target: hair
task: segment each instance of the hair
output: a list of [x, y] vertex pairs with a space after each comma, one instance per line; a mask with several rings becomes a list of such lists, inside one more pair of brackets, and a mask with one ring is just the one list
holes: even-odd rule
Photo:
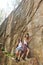
[[25, 34], [29, 36], [29, 33]]
[[27, 33], [26, 32], [25, 37], [28, 36], [27, 39], [29, 38], [29, 33]]
[[28, 35], [29, 38], [29, 33], [26, 33], [25, 36]]

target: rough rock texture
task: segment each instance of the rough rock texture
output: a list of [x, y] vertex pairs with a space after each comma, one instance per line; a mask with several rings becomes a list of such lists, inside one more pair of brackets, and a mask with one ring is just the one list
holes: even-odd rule
[[4, 65], [5, 61], [5, 57], [2, 51], [0, 49], [0, 65]]
[[16, 61], [11, 59], [10, 57], [7, 61], [7, 65], [39, 65], [37, 59], [33, 58], [31, 58], [27, 61], [23, 61], [23, 60], [17, 63]]
[[[3, 42], [3, 47], [4, 45], [5, 51], [6, 51], [12, 54], [14, 54], [14, 50], [16, 46], [17, 39], [21, 34], [23, 36], [27, 31], [30, 35], [31, 36], [32, 34], [32, 39], [29, 45], [29, 46], [31, 50], [30, 55], [31, 53], [31, 57], [36, 57], [38, 59], [39, 65], [43, 65], [43, 0], [23, 0], [15, 11], [13, 10], [12, 12], [8, 17], [3, 23], [0, 28], [0, 42]], [[12, 64], [9, 64], [10, 63], [10, 59], [9, 62], [7, 62], [7, 59], [6, 61], [8, 64], [9, 65], [12, 65], [13, 60], [11, 63]], [[25, 64], [29, 62], [27, 60], [27, 62]], [[16, 64], [15, 63], [15, 65], [16, 65]], [[22, 65], [22, 64], [21, 63], [21, 65]]]
[[[23, 60], [19, 62], [17, 62], [13, 59], [9, 57], [5, 56], [2, 56], [4, 57], [0, 60], [3, 62], [0, 62], [1, 65], [39, 65], [39, 64], [36, 58], [30, 58], [29, 60], [25, 61]], [[3, 60], [3, 58], [4, 58], [4, 59]]]

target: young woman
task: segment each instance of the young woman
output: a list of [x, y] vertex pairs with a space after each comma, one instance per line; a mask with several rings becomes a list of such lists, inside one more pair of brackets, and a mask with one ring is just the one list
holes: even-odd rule
[[27, 33], [24, 38], [23, 41], [23, 52], [22, 56], [23, 58], [25, 54], [25, 59], [28, 59], [28, 55], [30, 51], [29, 46], [28, 48], [29, 42], [31, 39], [29, 36], [29, 34]]
[[[22, 38], [20, 38], [18, 40], [17, 48], [16, 48], [16, 60], [18, 60], [19, 62], [20, 58], [23, 58], [25, 54], [27, 56], [25, 57], [27, 60], [28, 54], [29, 54], [30, 50], [28, 46], [29, 45], [29, 42], [32, 39], [29, 37], [29, 34], [27, 33], [22, 41]], [[22, 55], [21, 54], [22, 54]], [[20, 56], [21, 56], [21, 57]]]
[[16, 56], [16, 60], [19, 61], [20, 61], [21, 51], [22, 53], [23, 49], [22, 46], [23, 48], [22, 38], [20, 37], [17, 42], [17, 47], [15, 51]]

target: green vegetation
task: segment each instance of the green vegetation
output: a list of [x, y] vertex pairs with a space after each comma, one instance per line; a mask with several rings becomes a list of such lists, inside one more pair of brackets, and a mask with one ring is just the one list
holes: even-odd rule
[[5, 51], [5, 48], [0, 49], [3, 51]]
[[14, 55], [12, 55], [9, 53], [5, 51], [2, 52], [6, 55], [4, 56], [11, 57], [15, 57], [15, 53]]

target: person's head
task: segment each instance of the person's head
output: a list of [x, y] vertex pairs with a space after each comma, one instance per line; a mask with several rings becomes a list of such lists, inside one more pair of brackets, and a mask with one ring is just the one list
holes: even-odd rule
[[19, 43], [21, 41], [22, 43], [22, 38], [20, 37], [19, 36], [18, 41]]
[[26, 33], [25, 38], [28, 39], [29, 39], [29, 33]]

